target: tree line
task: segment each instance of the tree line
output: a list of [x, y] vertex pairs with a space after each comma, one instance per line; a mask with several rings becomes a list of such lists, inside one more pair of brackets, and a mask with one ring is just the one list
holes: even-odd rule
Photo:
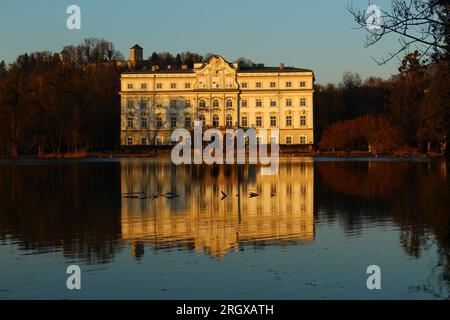
[[398, 69], [399, 73], [387, 80], [371, 77], [363, 81], [358, 74], [350, 73], [345, 73], [340, 84], [316, 85], [315, 90], [315, 107], [317, 134], [319, 148], [329, 150], [352, 150], [371, 151], [377, 153], [390, 152], [402, 150], [406, 151], [415, 149], [424, 152], [434, 151], [439, 152], [445, 150], [448, 137], [447, 133], [450, 122], [450, 80], [449, 65], [447, 61], [442, 61], [426, 64], [420, 62], [418, 50], [405, 55]]
[[120, 108], [118, 95], [121, 67], [116, 63], [119, 59], [123, 59], [112, 43], [97, 39], [86, 39], [79, 46], [66, 46], [60, 54], [48, 52], [40, 52], [21, 55], [0, 74], [0, 155], [36, 154], [40, 156], [51, 153], [58, 154], [72, 152], [112, 150], [118, 147], [120, 124]]
[[[20, 55], [9, 67], [0, 62], [0, 156], [16, 156], [20, 154], [32, 154], [42, 156], [50, 154], [114, 151], [119, 149], [120, 121], [120, 73], [129, 69], [123, 62], [123, 56], [115, 49], [113, 44], [101, 39], [87, 39], [76, 46], [65, 46], [61, 53], [41, 52]], [[422, 151], [442, 151], [447, 144], [450, 115], [450, 76], [448, 60], [441, 60], [430, 63], [421, 63], [419, 51], [406, 54], [399, 67], [398, 74], [387, 80], [373, 77], [363, 80], [358, 74], [346, 72], [340, 84], [315, 85], [314, 108], [317, 147], [324, 150], [369, 150], [376, 153], [389, 152], [408, 149], [418, 149]], [[164, 52], [151, 54], [150, 60], [163, 68], [170, 64], [177, 67], [173, 60], [180, 60], [181, 65], [203, 61], [208, 57], [189, 52], [173, 55]], [[251, 66], [253, 61], [241, 57], [238, 61], [241, 66]]]

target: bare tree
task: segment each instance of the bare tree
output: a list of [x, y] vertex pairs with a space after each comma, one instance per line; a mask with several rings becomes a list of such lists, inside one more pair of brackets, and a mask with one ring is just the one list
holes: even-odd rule
[[363, 9], [356, 8], [353, 4], [348, 7], [349, 11], [358, 25], [360, 29], [366, 29], [368, 33], [365, 42], [366, 47], [371, 46], [388, 36], [393, 35], [397, 35], [400, 47], [395, 51], [390, 53], [380, 61], [373, 59], [380, 65], [384, 64], [396, 57], [410, 51], [412, 47], [421, 53], [420, 58], [430, 58], [435, 61], [438, 60], [448, 60], [449, 56], [450, 36], [450, 19], [449, 15], [450, 11], [450, 0], [393, 0], [390, 11], [387, 11], [382, 8], [377, 8], [369, 3], [369, 9]]

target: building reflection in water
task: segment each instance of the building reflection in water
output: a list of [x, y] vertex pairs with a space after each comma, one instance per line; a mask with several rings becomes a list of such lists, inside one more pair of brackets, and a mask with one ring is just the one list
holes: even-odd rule
[[[311, 242], [314, 238], [314, 168], [312, 160], [289, 162], [281, 164], [278, 176], [261, 176], [260, 167], [253, 165], [234, 166], [230, 165], [212, 166], [175, 166], [166, 160], [123, 160], [121, 164], [121, 181], [122, 193], [141, 192], [163, 194], [169, 192], [176, 193], [180, 197], [169, 199], [160, 197], [154, 200], [122, 199], [122, 239], [131, 242], [131, 254], [138, 258], [144, 254], [144, 247], [150, 246], [155, 250], [182, 247], [208, 253], [215, 258], [221, 259], [227, 252], [241, 249], [247, 245], [258, 246], [276, 245], [283, 246], [295, 243]], [[259, 193], [259, 197], [249, 198], [249, 192]], [[222, 200], [222, 191], [228, 195]]]

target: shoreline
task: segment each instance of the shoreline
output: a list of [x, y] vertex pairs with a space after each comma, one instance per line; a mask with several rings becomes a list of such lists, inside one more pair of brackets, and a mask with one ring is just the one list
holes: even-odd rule
[[[16, 157], [4, 156], [0, 158], [0, 160], [61, 160], [65, 159], [69, 160], [86, 159], [91, 159], [95, 158], [100, 159], [129, 158], [170, 158], [171, 152], [170, 150], [151, 150], [153, 151], [141, 152], [85, 152], [77, 154], [71, 153], [62, 154], [30, 155], [20, 155]], [[367, 152], [317, 152], [313, 151], [293, 152], [286, 152], [280, 151], [279, 156], [281, 158], [338, 158], [346, 159], [371, 158], [375, 159], [379, 158], [390, 159], [388, 158], [397, 159], [403, 158], [406, 159], [430, 159], [435, 160], [444, 159], [444, 155], [436, 153], [429, 154], [419, 153], [418, 152], [410, 153], [405, 152], [401, 153], [381, 154], [377, 155]]]

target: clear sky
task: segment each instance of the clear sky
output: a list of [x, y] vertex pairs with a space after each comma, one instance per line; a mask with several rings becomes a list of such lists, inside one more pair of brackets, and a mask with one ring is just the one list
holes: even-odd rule
[[[86, 37], [100, 37], [113, 42], [127, 59], [130, 47], [138, 42], [144, 49], [144, 56], [148, 57], [153, 51], [168, 51], [174, 53], [188, 50], [202, 54], [211, 53], [220, 54], [230, 61], [245, 56], [258, 63], [275, 66], [284, 61], [285, 65], [314, 69], [317, 83], [339, 82], [345, 71], [359, 72], [363, 78], [373, 75], [386, 78], [397, 71], [398, 60], [380, 68], [370, 57], [381, 58], [397, 48], [397, 41], [393, 38], [369, 48], [364, 47], [365, 32], [357, 28], [346, 8], [351, 2], [361, 8], [368, 8], [367, 0], [220, 0], [130, 0], [126, 1], [110, 0], [0, 0], [0, 59], [11, 63], [20, 53], [48, 50], [54, 52], [60, 51], [64, 45], [77, 44]], [[67, 30], [66, 25], [66, 9], [71, 3], [81, 7], [81, 30]], [[374, 3], [387, 10], [390, 6], [390, 0], [375, 0]]]

